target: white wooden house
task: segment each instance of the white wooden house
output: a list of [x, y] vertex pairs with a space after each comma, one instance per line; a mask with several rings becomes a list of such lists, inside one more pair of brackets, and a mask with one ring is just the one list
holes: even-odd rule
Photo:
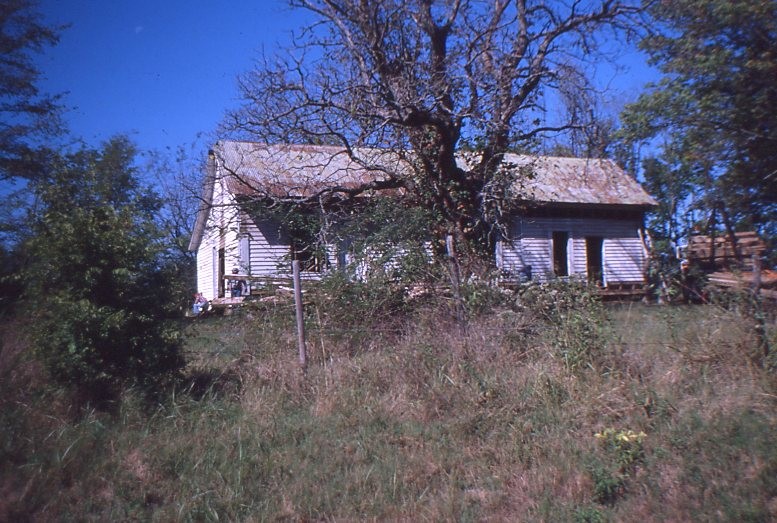
[[[521, 183], [519, 194], [531, 202], [526, 211], [510, 220], [508, 239], [498, 242], [495, 254], [496, 263], [508, 279], [530, 279], [545, 281], [550, 278], [575, 276], [597, 280], [602, 287], [637, 286], [644, 284], [647, 254], [643, 228], [644, 213], [656, 203], [633, 178], [609, 160], [525, 156], [508, 154], [504, 164], [516, 172], [516, 184]], [[225, 296], [225, 281], [234, 269], [255, 281], [265, 278], [289, 277], [294, 243], [283, 231], [281, 225], [269, 217], [252, 219], [241, 202], [260, 191], [276, 198], [297, 198], [311, 196], [324, 187], [336, 186], [346, 189], [368, 181], [379, 187], [386, 173], [402, 169], [403, 155], [386, 151], [358, 150], [362, 162], [356, 163], [340, 148], [329, 146], [266, 145], [249, 142], [223, 141], [217, 143], [209, 155], [202, 200], [189, 248], [197, 253], [197, 288], [208, 299]], [[349, 257], [335, 246], [328, 246], [324, 263], [309, 264], [302, 276], [308, 278], [319, 278], [322, 271], [351, 263]], [[519, 173], [532, 172], [530, 177], [518, 177]]]

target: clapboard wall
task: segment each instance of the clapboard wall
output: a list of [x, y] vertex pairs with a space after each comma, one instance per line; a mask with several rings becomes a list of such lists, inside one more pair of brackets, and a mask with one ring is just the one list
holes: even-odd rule
[[[219, 296], [219, 282], [223, 281], [224, 273], [230, 271], [232, 267], [240, 267], [240, 261], [237, 241], [240, 222], [238, 207], [234, 198], [226, 189], [224, 178], [215, 178], [213, 189], [212, 202], [207, 210], [208, 214], [202, 238], [197, 250], [197, 288], [209, 301]], [[219, 261], [222, 250], [224, 259], [223, 268]]]
[[602, 266], [605, 285], [633, 283], [645, 283], [646, 254], [640, 231], [643, 225], [641, 218], [634, 217], [614, 218], [596, 218], [581, 216], [515, 217], [509, 229], [509, 240], [500, 242], [496, 253], [497, 265], [508, 275], [516, 278], [527, 273], [526, 268], [530, 265], [532, 278], [541, 281], [546, 281], [554, 276], [553, 257], [553, 232], [567, 233], [566, 262], [569, 276], [589, 277], [586, 244], [586, 238], [597, 237], [602, 238]]
[[[281, 277], [291, 277], [291, 243], [284, 233], [280, 224], [272, 218], [252, 220], [246, 213], [241, 213], [238, 244], [241, 273], [249, 274], [254, 277], [266, 278]], [[337, 266], [336, 248], [327, 245], [326, 249], [328, 266], [333, 267]], [[317, 279], [321, 278], [321, 273], [315, 272], [302, 271], [301, 275], [302, 279]]]

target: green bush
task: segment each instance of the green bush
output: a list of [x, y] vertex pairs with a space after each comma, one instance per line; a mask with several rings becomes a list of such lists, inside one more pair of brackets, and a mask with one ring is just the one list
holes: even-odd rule
[[646, 436], [642, 431], [638, 433], [631, 430], [608, 428], [594, 435], [599, 441], [605, 453], [605, 463], [595, 463], [588, 468], [594, 484], [594, 499], [599, 503], [611, 505], [624, 493], [627, 481], [636, 466], [644, 460], [645, 456], [643, 443]]
[[32, 336], [36, 351], [55, 381], [78, 392], [87, 402], [100, 404], [115, 399], [125, 386], [139, 386], [151, 394], [175, 379], [182, 366], [172, 270], [166, 260], [162, 235], [153, 220], [162, 202], [138, 183], [133, 165], [135, 151], [125, 139], [116, 139], [106, 144], [102, 151], [83, 151], [59, 159], [51, 165], [49, 178], [36, 184], [34, 188], [43, 210], [32, 218], [33, 233], [25, 248], [31, 262], [25, 273], [27, 287], [26, 298], [36, 326]]
[[474, 316], [491, 313], [496, 309], [509, 309], [513, 307], [514, 303], [514, 294], [510, 291], [504, 289], [496, 285], [491, 284], [487, 281], [474, 281], [464, 283], [461, 287], [461, 293], [466, 309], [469, 314]]
[[407, 293], [406, 287], [390, 280], [387, 276], [370, 278], [366, 280], [355, 280], [342, 273], [337, 272], [329, 275], [316, 286], [314, 293], [314, 303], [321, 318], [331, 328], [348, 330], [356, 327], [390, 323], [391, 319], [399, 316], [408, 310]]

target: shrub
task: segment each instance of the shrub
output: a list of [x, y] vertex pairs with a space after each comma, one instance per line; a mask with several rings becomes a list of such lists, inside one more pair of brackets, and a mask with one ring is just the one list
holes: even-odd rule
[[116, 139], [106, 144], [102, 151], [83, 151], [60, 159], [52, 164], [49, 179], [36, 183], [35, 190], [44, 211], [33, 217], [33, 235], [25, 246], [31, 262], [26, 271], [27, 300], [37, 326], [32, 334], [36, 351], [55, 380], [65, 386], [74, 388], [87, 402], [102, 403], [115, 399], [123, 387], [137, 385], [151, 393], [173, 380], [182, 366], [173, 281], [164, 257], [165, 247], [153, 218], [160, 207], [160, 200], [139, 184], [133, 167], [134, 149], [126, 140]]
[[465, 282], [461, 288], [462, 298], [468, 313], [474, 316], [491, 313], [495, 309], [509, 309], [514, 307], [514, 294], [510, 291], [504, 289], [487, 281], [480, 281]]
[[373, 277], [363, 281], [352, 279], [341, 273], [333, 273], [325, 278], [315, 287], [313, 299], [317, 315], [317, 321], [324, 322], [326, 328], [346, 332], [378, 325], [385, 327], [408, 311], [407, 290], [405, 286], [392, 281], [386, 277]]

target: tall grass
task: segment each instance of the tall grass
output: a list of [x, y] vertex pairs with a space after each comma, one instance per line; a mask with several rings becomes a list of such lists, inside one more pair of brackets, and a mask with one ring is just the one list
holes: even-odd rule
[[[158, 521], [369, 520], [675, 521], [743, 520], [764, 521], [777, 518], [777, 409], [774, 375], [752, 362], [756, 341], [746, 317], [718, 307], [603, 306], [559, 289], [536, 289], [537, 295], [497, 295], [470, 320], [464, 333], [454, 323], [447, 300], [433, 297], [413, 306], [391, 297], [392, 314], [380, 314], [380, 294], [359, 294], [369, 316], [332, 297], [332, 290], [306, 297], [310, 365], [306, 377], [297, 368], [292, 307], [287, 303], [257, 304], [227, 316], [201, 319], [188, 327], [189, 382], [151, 411], [127, 391], [117, 414], [68, 412], [68, 400], [42, 381], [11, 342], [18, 327], [8, 326], [4, 335], [0, 465], [0, 520], [154, 520]], [[643, 433], [637, 443], [616, 438]]]

